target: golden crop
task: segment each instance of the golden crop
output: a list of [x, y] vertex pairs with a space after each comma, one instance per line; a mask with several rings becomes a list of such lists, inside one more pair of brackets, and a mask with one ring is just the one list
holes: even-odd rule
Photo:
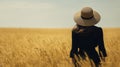
[[[71, 29], [19, 29], [9, 28], [11, 29], [5, 28], [1, 28], [0, 31], [0, 67], [73, 67], [73, 65], [71, 60], [69, 56], [69, 54], [71, 47]], [[105, 67], [120, 67], [120, 32], [120, 28], [118, 29], [119, 28], [114, 29], [110, 28], [108, 29], [104, 29], [104, 37], [105, 45], [108, 55], [107, 59], [106, 57], [106, 62], [102, 62], [102, 66]], [[90, 64], [88, 60], [86, 61], [82, 61], [82, 64], [80, 64], [84, 67], [90, 67]]]

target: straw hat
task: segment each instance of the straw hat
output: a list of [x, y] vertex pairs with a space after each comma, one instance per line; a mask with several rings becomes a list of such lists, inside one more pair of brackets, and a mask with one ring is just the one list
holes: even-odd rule
[[101, 17], [100, 17], [99, 13], [93, 10], [92, 8], [88, 7], [84, 7], [81, 11], [77, 12], [74, 17], [74, 21], [79, 25], [84, 26], [92, 26], [98, 23], [99, 22]]

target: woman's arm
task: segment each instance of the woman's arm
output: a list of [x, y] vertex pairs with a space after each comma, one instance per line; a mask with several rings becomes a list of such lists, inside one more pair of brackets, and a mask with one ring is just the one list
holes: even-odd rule
[[98, 28], [100, 29], [98, 33], [99, 35], [98, 46], [99, 44], [99, 53], [101, 57], [106, 57], [107, 55], [106, 50], [104, 44], [103, 36], [103, 32], [102, 28]]
[[72, 48], [70, 53], [70, 57], [73, 58], [74, 58], [74, 54], [77, 54], [78, 50], [77, 45], [77, 37], [75, 32], [73, 30], [72, 33]]

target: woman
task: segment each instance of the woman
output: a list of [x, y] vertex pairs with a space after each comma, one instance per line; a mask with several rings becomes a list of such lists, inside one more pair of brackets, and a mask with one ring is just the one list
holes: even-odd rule
[[[100, 17], [99, 13], [95, 11], [91, 8], [90, 7], [86, 7], [82, 9], [81, 12], [77, 12], [74, 17], [74, 22], [75, 20], [76, 24], [72, 31], [72, 48], [70, 53], [70, 57], [71, 57], [73, 62], [75, 62], [75, 56], [74, 58], [75, 53], [78, 57], [79, 54], [84, 60], [86, 56], [85, 53], [86, 53], [89, 58], [89, 59], [93, 61], [96, 67], [99, 67], [100, 63], [100, 57], [105, 59], [106, 55], [107, 57], [106, 51], [104, 45], [103, 36], [103, 32], [101, 27], [99, 27], [93, 26], [99, 22], [101, 17]], [[95, 49], [95, 47], [99, 46], [97, 47], [99, 47], [99, 55]]]

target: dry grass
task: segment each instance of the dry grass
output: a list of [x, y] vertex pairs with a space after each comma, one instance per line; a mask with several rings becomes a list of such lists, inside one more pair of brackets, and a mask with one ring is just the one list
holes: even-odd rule
[[[1, 28], [0, 31], [0, 67], [73, 67], [73, 65], [69, 56], [70, 48], [71, 50], [71, 30], [69, 29], [13, 29]], [[112, 29], [113, 28], [109, 29], [104, 29], [104, 36], [105, 44], [108, 55], [107, 59], [106, 57], [106, 62], [101, 65], [104, 67], [120, 67], [120, 57], [119, 59], [120, 53], [120, 28]], [[82, 62], [83, 67], [90, 67], [90, 65], [89, 61], [84, 61]]]

